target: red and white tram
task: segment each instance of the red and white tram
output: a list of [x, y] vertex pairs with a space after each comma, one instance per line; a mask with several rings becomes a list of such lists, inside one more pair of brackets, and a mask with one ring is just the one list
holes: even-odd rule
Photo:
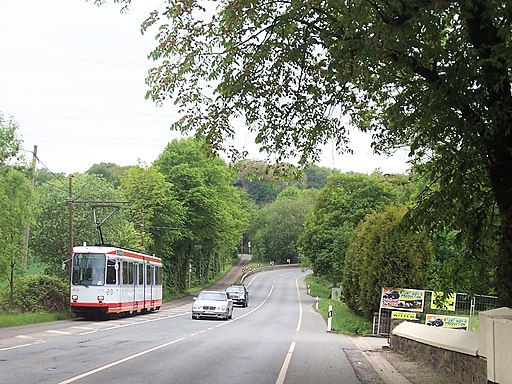
[[74, 246], [71, 267], [70, 307], [72, 312], [81, 317], [93, 317], [106, 318], [117, 315], [128, 314], [160, 309], [162, 302], [162, 262], [161, 258], [136, 251], [109, 245], [89, 246]]

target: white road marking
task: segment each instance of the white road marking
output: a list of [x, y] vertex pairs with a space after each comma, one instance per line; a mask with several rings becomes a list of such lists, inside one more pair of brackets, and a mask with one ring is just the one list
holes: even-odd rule
[[57, 384], [68, 384], [76, 381], [99, 372], [110, 368], [146, 354], [185, 340], [185, 338], [179, 338], [171, 341], [135, 354], [103, 366], [84, 373], [71, 378], [66, 380]]
[[285, 360], [279, 374], [276, 384], [283, 384], [285, 379], [288, 368], [296, 345], [296, 342], [292, 342], [290, 347], [285, 358]]
[[69, 335], [72, 333], [70, 332], [65, 331], [51, 330], [46, 330], [45, 332], [54, 334], [63, 335]]

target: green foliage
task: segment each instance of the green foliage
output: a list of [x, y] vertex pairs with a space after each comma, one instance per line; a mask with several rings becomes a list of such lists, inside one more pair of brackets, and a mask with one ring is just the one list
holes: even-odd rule
[[25, 231], [32, 219], [30, 205], [32, 197], [32, 193], [28, 177], [20, 160], [21, 139], [17, 135], [18, 124], [12, 119], [6, 120], [0, 112], [0, 281], [7, 278], [12, 282], [12, 278], [25, 269], [28, 256], [26, 247], [24, 247]]
[[65, 280], [52, 276], [41, 274], [21, 277], [15, 280], [12, 301], [9, 300], [9, 295], [4, 293], [2, 296], [2, 309], [14, 312], [57, 312], [67, 310], [69, 305], [69, 287]]
[[[331, 139], [340, 150], [347, 150], [349, 125], [372, 134], [376, 152], [386, 153], [407, 146], [417, 175], [426, 178], [427, 189], [416, 220], [429, 214], [429, 222], [447, 221], [454, 230], [472, 238], [465, 242], [468, 256], [479, 257], [482, 247], [473, 250], [474, 239], [485, 237], [491, 229], [478, 220], [479, 206], [490, 219], [495, 206], [493, 222], [498, 226], [499, 247], [495, 258], [497, 287], [501, 305], [512, 305], [512, 204], [510, 197], [512, 185], [512, 92], [512, 40], [510, 3], [502, 0], [447, 2], [422, 1], [378, 2], [344, 0], [340, 1], [256, 2], [247, 0], [227, 1], [214, 8], [197, 1], [174, 0], [163, 10], [154, 12], [142, 26], [143, 31], [157, 26], [157, 46], [150, 56], [162, 65], [150, 70], [147, 81], [150, 86], [148, 97], [160, 104], [169, 98], [180, 108], [180, 118], [172, 128], [206, 137], [212, 148], [220, 149], [225, 138], [233, 136], [239, 116], [243, 116], [248, 127], [256, 131], [256, 140], [264, 151], [275, 154], [278, 160], [295, 155], [304, 166], [317, 158], [319, 147]], [[465, 206], [471, 208], [467, 215], [463, 214]]]
[[308, 286], [309, 284], [310, 292], [311, 297], [317, 297], [327, 299], [331, 297], [331, 290], [332, 286], [324, 279], [318, 276], [312, 275], [311, 274], [306, 276], [305, 281]]
[[[435, 256], [433, 262], [432, 277], [429, 283], [429, 287], [435, 291], [454, 292], [465, 292], [470, 295], [479, 294], [496, 294], [493, 290], [494, 276], [494, 262], [493, 258], [487, 256], [482, 252], [480, 257], [476, 258], [466, 252], [466, 246], [460, 243], [457, 239], [459, 233], [452, 231], [444, 231], [440, 230], [432, 235], [432, 242]], [[497, 252], [491, 249], [486, 253], [491, 255]], [[496, 242], [493, 247], [497, 247]]]
[[13, 160], [19, 160], [22, 158], [20, 150], [22, 141], [17, 135], [18, 125], [12, 118], [6, 119], [1, 112], [0, 115], [0, 167], [6, 166], [8, 164]]
[[273, 203], [267, 205], [259, 210], [252, 225], [251, 232], [252, 234], [251, 239], [254, 258], [260, 261], [274, 261], [279, 264], [285, 264], [289, 258], [292, 263], [299, 262], [298, 241], [304, 230], [304, 223], [307, 214], [313, 209], [315, 198], [317, 194], [311, 190], [300, 190], [296, 187], [289, 187], [281, 192]]
[[110, 182], [117, 188], [120, 184], [120, 179], [126, 171], [126, 167], [122, 167], [112, 163], [107, 163], [101, 162], [103, 163], [95, 164], [85, 173], [92, 174], [101, 175], [104, 179]]
[[[37, 223], [32, 230], [32, 236], [31, 249], [36, 260], [44, 262], [47, 266], [47, 273], [54, 274], [65, 274], [61, 269], [62, 262], [69, 258], [69, 223], [68, 180], [58, 178], [42, 184], [36, 188], [38, 198], [36, 218]], [[106, 207], [97, 209], [97, 221], [102, 221], [115, 210], [113, 206], [121, 207], [121, 194], [107, 181], [98, 175], [78, 174], [72, 178], [73, 192], [73, 234], [74, 244], [81, 244], [85, 242], [89, 244], [96, 244], [100, 242], [99, 234], [94, 221], [92, 209], [92, 205], [110, 205]], [[139, 244], [139, 237], [133, 226], [127, 219], [126, 213], [122, 209], [112, 215], [102, 226], [105, 242], [134, 249]]]
[[309, 275], [305, 277], [305, 281], [310, 287], [310, 295], [319, 298], [319, 306], [318, 310], [327, 322], [329, 304], [333, 306], [332, 328], [331, 328], [332, 332], [353, 335], [372, 334], [372, 323], [363, 317], [356, 314], [342, 302], [330, 300], [331, 292], [331, 285], [322, 279], [316, 276]]
[[286, 184], [275, 176], [272, 168], [267, 163], [260, 161], [244, 160], [246, 161], [239, 162], [236, 166], [237, 173], [234, 185], [245, 190], [250, 198], [259, 206], [263, 206], [274, 201], [277, 196], [286, 186]]
[[10, 274], [11, 269], [17, 269], [22, 268], [23, 253], [26, 251], [23, 248], [26, 227], [31, 222], [31, 214], [29, 203], [32, 196], [30, 185], [27, 176], [19, 171], [10, 167], [6, 167], [1, 171], [0, 186], [0, 279], [1, 280]]
[[390, 207], [382, 212], [370, 214], [365, 221], [360, 223], [354, 232], [353, 239], [348, 248], [346, 258], [342, 284], [345, 301], [350, 308], [370, 319], [379, 308], [381, 289], [385, 287], [403, 287], [424, 289], [431, 275], [432, 247], [425, 232], [413, 232], [402, 225], [402, 220], [405, 210], [394, 207]]
[[121, 180], [120, 190], [122, 194], [129, 202], [127, 206], [130, 216], [131, 222], [135, 224], [140, 233], [141, 242], [139, 248], [143, 250], [151, 248], [153, 243], [152, 232], [155, 213], [161, 210], [165, 207], [169, 210], [166, 215], [175, 216], [175, 220], [166, 222], [165, 227], [162, 225], [162, 230], [176, 230], [170, 228], [175, 228], [181, 226], [180, 205], [176, 200], [170, 185], [165, 180], [164, 176], [154, 167], [144, 168], [140, 166], [129, 167]]
[[0, 313], [0, 328], [10, 327], [33, 324], [37, 324], [47, 322], [51, 322], [61, 320], [69, 319], [74, 316], [68, 310], [60, 312], [44, 313], [39, 312], [35, 313], [30, 312], [24, 313]]
[[307, 189], [322, 189], [328, 184], [328, 180], [329, 176], [333, 173], [332, 169], [324, 167], [320, 167], [311, 163], [305, 170], [305, 182], [306, 180], [305, 187]]
[[317, 275], [324, 276], [335, 284], [341, 280], [346, 250], [352, 237], [352, 232], [359, 222], [363, 220], [371, 212], [381, 210], [398, 199], [398, 193], [392, 186], [376, 177], [359, 174], [338, 174], [331, 175], [328, 185], [321, 191], [314, 209], [306, 220], [304, 233], [300, 240], [300, 251]]
[[[231, 169], [218, 157], [210, 154], [202, 142], [189, 139], [170, 142], [155, 163], [155, 167], [163, 174], [180, 208], [179, 225], [174, 232], [154, 231], [153, 235], [155, 246], [168, 261], [166, 267], [168, 282], [178, 293], [184, 291], [190, 286], [201, 285], [211, 280], [226, 264], [236, 249], [248, 225], [248, 209], [244, 204], [244, 198], [237, 188], [233, 186], [234, 176]], [[163, 208], [155, 217], [153, 224], [158, 226], [167, 222], [172, 218]], [[170, 200], [167, 205], [173, 205]]]

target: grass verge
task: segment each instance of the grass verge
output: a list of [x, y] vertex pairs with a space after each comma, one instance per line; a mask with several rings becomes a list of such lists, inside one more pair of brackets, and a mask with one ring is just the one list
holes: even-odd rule
[[345, 303], [330, 299], [331, 291], [330, 284], [315, 276], [310, 275], [305, 278], [306, 284], [308, 284], [310, 288], [310, 295], [319, 298], [319, 302], [318, 311], [324, 318], [327, 322], [328, 310], [329, 305], [332, 305], [333, 314], [331, 332], [338, 333], [353, 335], [357, 335], [370, 334], [372, 331], [372, 323], [367, 319], [352, 312]]
[[73, 315], [67, 311], [62, 312], [48, 313], [30, 313], [8, 314], [9, 313], [0, 314], [0, 328], [10, 327], [24, 325], [40, 323], [62, 320], [73, 318]]

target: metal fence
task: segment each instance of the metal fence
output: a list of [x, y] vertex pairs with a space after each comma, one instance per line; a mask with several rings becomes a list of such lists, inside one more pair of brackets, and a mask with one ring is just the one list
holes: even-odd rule
[[[416, 316], [416, 321], [423, 324], [426, 323], [427, 315], [430, 314], [465, 317], [469, 317], [468, 330], [479, 330], [479, 312], [490, 310], [496, 307], [496, 296], [479, 295], [471, 296], [464, 293], [456, 293], [455, 310], [437, 309], [432, 308], [432, 299], [433, 291], [426, 290], [425, 293], [425, 300], [422, 312], [415, 312]], [[388, 336], [390, 332], [391, 317], [393, 310], [389, 309], [382, 309], [374, 315], [373, 328], [373, 333]]]

